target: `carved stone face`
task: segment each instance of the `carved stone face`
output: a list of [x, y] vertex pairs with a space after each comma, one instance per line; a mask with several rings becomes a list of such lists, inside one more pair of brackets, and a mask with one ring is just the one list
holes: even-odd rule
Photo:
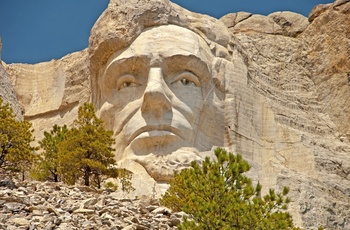
[[[116, 149], [117, 159], [124, 159], [128, 158], [136, 160], [145, 167], [150, 163], [150, 159], [168, 155], [184, 147], [193, 148], [200, 151], [210, 149], [212, 144], [207, 141], [210, 137], [201, 130], [210, 129], [210, 125], [206, 128], [200, 128], [203, 122], [211, 113], [206, 105], [210, 103], [213, 87], [211, 80], [211, 64], [213, 60], [213, 55], [204, 40], [197, 34], [187, 29], [172, 25], [167, 25], [149, 29], [145, 31], [127, 48], [113, 54], [109, 59], [99, 78], [99, 84], [101, 92], [99, 115], [105, 122], [107, 128], [113, 130], [116, 141]], [[193, 161], [193, 157], [184, 161]]]

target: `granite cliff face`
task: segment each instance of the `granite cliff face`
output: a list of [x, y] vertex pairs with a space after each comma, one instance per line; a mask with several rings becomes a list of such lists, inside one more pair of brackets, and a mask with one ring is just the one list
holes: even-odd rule
[[285, 185], [292, 187], [291, 195], [293, 200], [292, 208], [296, 217], [305, 228], [309, 228], [322, 225], [332, 229], [349, 229], [349, 175], [350, 171], [349, 152], [349, 102], [350, 43], [349, 2], [337, 1], [333, 4], [315, 7], [311, 14], [309, 21], [301, 16], [288, 12], [274, 13], [265, 17], [241, 13], [227, 15], [220, 19], [226, 25], [238, 40], [247, 62], [248, 74], [246, 82], [232, 85], [235, 100], [227, 106], [227, 120], [233, 122], [228, 131], [229, 142], [235, 152], [240, 152], [249, 159], [258, 163], [261, 168], [257, 180], [268, 186]]
[[0, 59], [0, 97], [3, 99], [4, 103], [9, 103], [11, 106], [18, 119], [23, 119], [22, 109], [17, 99], [16, 92], [15, 94], [14, 88], [10, 79], [10, 77], [5, 70], [5, 65]]
[[7, 65], [6, 71], [11, 77], [12, 83], [14, 86], [18, 101], [24, 109], [24, 118], [33, 123], [35, 139], [40, 140], [43, 136], [43, 131], [50, 130], [53, 124], [68, 125], [72, 124], [77, 115], [78, 107], [89, 100], [90, 96], [89, 69], [88, 70], [89, 63], [87, 49], [79, 52], [73, 53], [66, 56], [59, 60], [53, 60], [49, 62], [45, 62], [32, 65], [26, 64], [13, 64]]
[[[83, 103], [91, 100], [92, 87], [96, 87], [94, 77], [98, 75], [99, 67], [104, 65], [115, 50], [124, 49], [129, 46], [134, 39], [130, 34], [137, 37], [146, 28], [171, 24], [187, 28], [204, 37], [215, 55], [225, 58], [213, 68], [213, 73], [221, 66], [226, 66], [226, 73], [218, 71], [216, 80], [217, 88], [225, 92], [224, 103], [224, 116], [221, 122], [224, 126], [224, 145], [230, 150], [242, 154], [253, 166], [250, 176], [261, 183], [264, 188], [273, 187], [278, 189], [289, 185], [292, 202], [289, 208], [298, 225], [308, 229], [323, 226], [330, 229], [350, 229], [350, 122], [350, 54], [350, 2], [345, 0], [337, 1], [332, 4], [315, 6], [308, 19], [292, 12], [277, 12], [267, 16], [255, 15], [243, 12], [228, 14], [218, 21], [207, 16], [193, 13], [164, 0], [123, 2], [112, 0], [108, 8], [99, 19], [91, 33], [89, 49], [68, 55], [59, 60], [32, 65], [22, 64], [5, 65], [6, 73], [2, 71], [1, 76], [10, 76], [20, 105], [24, 107], [24, 118], [31, 121], [35, 129], [35, 134], [39, 140], [43, 131], [51, 128], [53, 124], [71, 124], [77, 114], [77, 107]], [[152, 191], [152, 181], [140, 179], [137, 183], [148, 182], [149, 191]], [[203, 25], [192, 23], [197, 20], [201, 21]], [[213, 130], [213, 137], [217, 136]]]

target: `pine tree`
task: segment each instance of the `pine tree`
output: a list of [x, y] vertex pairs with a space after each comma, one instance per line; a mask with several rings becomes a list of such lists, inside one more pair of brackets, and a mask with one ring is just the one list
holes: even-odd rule
[[30, 145], [30, 144], [34, 139], [32, 135], [33, 130], [31, 130], [31, 123], [25, 120], [21, 121], [17, 120], [14, 114], [12, 109], [9, 104], [3, 104], [3, 100], [0, 96], [0, 168], [17, 172], [22, 172], [23, 177], [25, 171], [29, 170], [36, 158], [34, 152], [35, 148]]
[[185, 220], [179, 227], [179, 229], [206, 229], [210, 230], [221, 229], [293, 229], [294, 227], [291, 215], [286, 211], [289, 200], [286, 196], [288, 192], [288, 188], [284, 188], [283, 193], [277, 193], [271, 189], [267, 195], [261, 198], [261, 185], [257, 184], [254, 188], [250, 179], [243, 174], [251, 168], [249, 164], [243, 160], [242, 156], [228, 153], [223, 149], [217, 148], [215, 152], [217, 160], [211, 160], [207, 157], [201, 165], [192, 161], [191, 168], [182, 170], [180, 173], [175, 173], [174, 179], [170, 182], [170, 186], [168, 190], [162, 198], [161, 203], [175, 211], [183, 211], [189, 214], [193, 221]]
[[55, 182], [59, 182], [59, 174], [58, 170], [59, 166], [58, 155], [58, 145], [62, 142], [66, 140], [67, 138], [68, 129], [66, 125], [62, 126], [54, 125], [50, 132], [44, 132], [44, 138], [39, 142], [40, 146], [44, 151], [40, 156], [40, 160], [38, 165], [36, 169], [32, 173], [33, 177], [38, 180], [47, 180]]
[[63, 181], [69, 184], [73, 184], [82, 179], [86, 186], [90, 186], [92, 183], [99, 188], [101, 187], [102, 176], [119, 177], [127, 178], [127, 174], [122, 170], [110, 166], [115, 163], [112, 145], [114, 144], [114, 140], [112, 137], [112, 131], [105, 130], [103, 126], [103, 121], [95, 116], [94, 107], [91, 103], [86, 103], [81, 107], [79, 108], [77, 120], [74, 123], [74, 127], [66, 133], [67, 139], [62, 142], [58, 145], [59, 155], [59, 172], [62, 177]]

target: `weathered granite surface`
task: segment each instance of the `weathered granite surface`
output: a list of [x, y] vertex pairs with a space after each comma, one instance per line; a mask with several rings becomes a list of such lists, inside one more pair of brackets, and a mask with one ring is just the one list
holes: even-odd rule
[[61, 125], [65, 124], [69, 125], [72, 124], [77, 115], [78, 107], [90, 99], [89, 66], [87, 49], [82, 51], [73, 53], [66, 56], [59, 60], [52, 60], [49, 62], [45, 62], [32, 65], [28, 64], [9, 64], [6, 69], [11, 78], [13, 84], [17, 95], [18, 101], [24, 109], [24, 118], [33, 123], [35, 137], [36, 141], [43, 138], [43, 131], [50, 130], [54, 123]]
[[[222, 117], [218, 116], [216, 122], [203, 122], [196, 128], [211, 130], [214, 140], [223, 129], [222, 142], [228, 149], [241, 154], [254, 166], [249, 174], [265, 188], [289, 186], [292, 201], [290, 209], [297, 224], [307, 229], [323, 226], [330, 229], [350, 229], [350, 223], [350, 99], [350, 1], [342, 0], [331, 4], [316, 6], [310, 14], [309, 19], [291, 12], [278, 12], [265, 16], [242, 12], [229, 14], [217, 20], [205, 15], [193, 13], [165, 0], [141, 1], [124, 1], [112, 0], [107, 9], [92, 28], [89, 49], [68, 55], [62, 59], [33, 65], [17, 64], [6, 65], [6, 71], [11, 77], [19, 102], [24, 108], [24, 116], [33, 123], [38, 138], [54, 124], [70, 124], [76, 115], [78, 106], [91, 99], [97, 106], [98, 112], [103, 115], [103, 105], [107, 100], [100, 95], [99, 82], [106, 64], [120, 56], [148, 28], [159, 28], [166, 25], [181, 27], [193, 32], [204, 40], [216, 62], [210, 66], [211, 80], [217, 91], [217, 101], [224, 104], [212, 103], [224, 111]], [[145, 188], [146, 193], [151, 193], [155, 184], [162, 185], [155, 174], [149, 177], [150, 171], [140, 161], [131, 159], [130, 165], [140, 177], [135, 176], [136, 187]], [[190, 149], [182, 149], [178, 156], [189, 157], [167, 161], [169, 165], [186, 166], [186, 162], [197, 157], [203, 157], [211, 148], [192, 145]], [[140, 50], [151, 50], [154, 45], [149, 38], [149, 46], [142, 45]], [[178, 49], [190, 51], [180, 42], [176, 42]], [[139, 83], [133, 80], [121, 83], [126, 86]], [[207, 48], [203, 45], [196, 50], [203, 52]], [[111, 122], [111, 128], [118, 134], [115, 124]], [[175, 105], [174, 97], [170, 97], [171, 107]], [[124, 154], [124, 150], [119, 150], [116, 157]], [[164, 171], [171, 173], [172, 166]], [[175, 61], [176, 65], [182, 66], [180, 61]], [[209, 110], [200, 110], [206, 114]], [[220, 122], [224, 127], [216, 126]], [[154, 143], [152, 137], [148, 143]], [[153, 103], [158, 97], [153, 97]]]
[[11, 81], [10, 77], [6, 71], [5, 70], [5, 63], [3, 63], [0, 59], [0, 96], [3, 100], [4, 103], [8, 103], [10, 104], [12, 108], [14, 113], [18, 119], [23, 119], [23, 109], [20, 105], [18, 101], [16, 93]]

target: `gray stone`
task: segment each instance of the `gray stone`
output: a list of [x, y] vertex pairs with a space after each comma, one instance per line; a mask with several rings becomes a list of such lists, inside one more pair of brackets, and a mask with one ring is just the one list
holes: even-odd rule
[[74, 211], [73, 212], [73, 213], [77, 213], [90, 214], [95, 213], [95, 211], [91, 209], [86, 209], [80, 208]]
[[134, 216], [129, 216], [125, 218], [124, 217], [124, 221], [129, 222], [131, 224], [135, 223], [139, 223], [139, 220]]
[[150, 212], [151, 212], [157, 208], [159, 207], [155, 205], [151, 205], [144, 208], [149, 211]]
[[183, 220], [176, 217], [171, 217], [170, 220], [169, 219], [171, 225], [169, 226], [176, 226], [180, 224], [181, 222]]
[[115, 218], [107, 213], [103, 213], [101, 216], [102, 219], [107, 220], [111, 220]]
[[27, 206], [21, 203], [13, 202], [9, 202], [2, 205], [7, 208], [9, 210], [13, 212], [17, 212], [22, 210]]
[[82, 202], [82, 206], [80, 207], [85, 208], [89, 208], [97, 203], [99, 201], [95, 198], [91, 198], [87, 199]]
[[40, 210], [33, 210], [32, 212], [33, 216], [43, 216], [43, 212]]
[[18, 188], [17, 187], [13, 181], [11, 180], [2, 180], [4, 181], [0, 181], [0, 187], [6, 187], [12, 189]]
[[310, 23], [312, 22], [323, 13], [330, 8], [332, 4], [318, 4], [320, 5], [316, 5], [312, 10], [309, 15], [309, 19], [308, 19]]
[[18, 190], [19, 191], [23, 192], [24, 194], [28, 194], [28, 189], [27, 189], [23, 187], [19, 187]]
[[11, 219], [11, 222], [15, 224], [17, 226], [29, 226], [29, 222], [30, 223], [27, 219], [23, 218], [15, 218]]
[[159, 207], [155, 209], [151, 212], [155, 214], [169, 215], [171, 214], [171, 210], [169, 208], [163, 207]]
[[307, 18], [300, 14], [289, 12], [283, 11], [285, 12], [276, 12], [269, 15], [267, 16], [273, 19], [275, 23], [277, 23], [282, 29], [283, 30], [282, 35], [293, 37], [295, 37], [302, 33], [309, 25], [309, 22]]
[[48, 208], [47, 206], [47, 210], [49, 213], [53, 213], [57, 216], [58, 216], [61, 214], [56, 210], [57, 209], [52, 206], [50, 204]]
[[238, 23], [233, 27], [229, 28], [233, 33], [248, 32], [256, 32], [270, 34], [282, 34], [283, 31], [280, 25], [279, 25], [271, 18], [266, 16], [258, 15], [253, 15]]
[[[6, 64], [0, 60], [0, 97], [5, 101], [2, 103], [9, 103], [11, 106], [15, 114], [18, 119], [23, 119], [23, 109], [19, 103], [18, 102], [17, 96], [14, 88], [11, 82], [9, 74], [5, 71]], [[16, 185], [12, 184], [10, 185], [6, 185], [15, 188], [14, 186]], [[4, 185], [1, 185], [2, 181], [1, 183], [0, 181], [0, 187]]]
[[350, 0], [336, 0], [333, 5], [333, 7], [337, 7], [350, 2]]
[[231, 28], [233, 27], [240, 22], [247, 19], [248, 18], [252, 16], [252, 14], [251, 13], [243, 12], [240, 12], [236, 13], [230, 13], [226, 15], [224, 15], [221, 19], [220, 17], [220, 21], [224, 23], [226, 27]]

